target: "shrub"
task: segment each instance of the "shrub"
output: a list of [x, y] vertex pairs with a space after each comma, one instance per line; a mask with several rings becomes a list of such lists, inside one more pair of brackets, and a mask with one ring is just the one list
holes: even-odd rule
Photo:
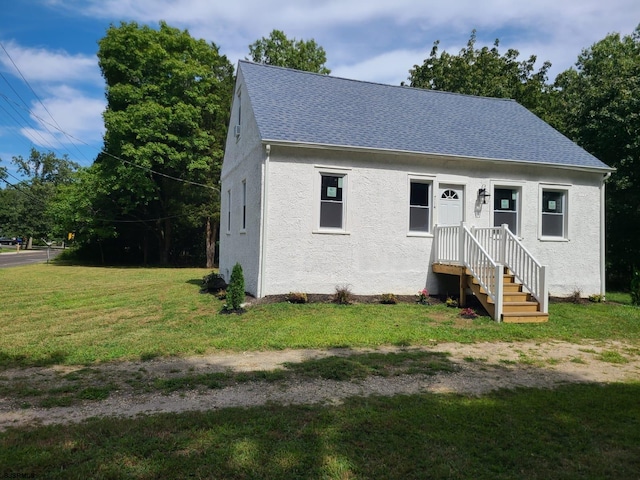
[[217, 273], [213, 272], [204, 276], [202, 281], [201, 288], [201, 292], [205, 293], [209, 292], [216, 293], [222, 290], [226, 289], [227, 285], [223, 277]]
[[392, 293], [383, 293], [380, 299], [380, 303], [385, 304], [397, 304], [397, 300], [394, 294]]
[[460, 314], [463, 318], [472, 319], [476, 318], [477, 317], [477, 313], [471, 308], [465, 308], [461, 310]]
[[445, 302], [446, 306], [452, 308], [457, 308], [458, 306], [458, 302], [457, 300], [452, 298], [453, 297], [447, 297], [446, 301]]
[[640, 270], [634, 269], [630, 285], [631, 301], [632, 305], [640, 305]]
[[245, 294], [244, 288], [245, 288], [244, 278], [241, 264], [237, 263], [234, 266], [232, 271], [229, 285], [227, 289], [226, 300], [227, 300], [226, 309], [233, 311], [239, 311], [244, 300]]
[[600, 303], [603, 302], [603, 296], [600, 294], [593, 294], [588, 297], [589, 301], [596, 303]]
[[287, 296], [287, 301], [291, 303], [298, 304], [304, 304], [308, 302], [308, 298], [306, 293], [302, 292], [290, 292]]
[[575, 304], [580, 304], [581, 302], [582, 292], [580, 289], [576, 288], [567, 298], [568, 301]]
[[429, 295], [428, 290], [425, 288], [418, 292], [418, 296], [417, 303], [419, 303], [423, 305], [429, 305]]
[[351, 304], [352, 300], [352, 293], [348, 285], [343, 285], [341, 286], [339, 285], [335, 287], [335, 292], [333, 300], [336, 304], [347, 305]]

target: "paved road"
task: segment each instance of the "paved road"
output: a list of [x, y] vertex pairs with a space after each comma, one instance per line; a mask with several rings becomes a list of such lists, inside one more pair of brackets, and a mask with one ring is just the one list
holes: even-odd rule
[[[47, 250], [30, 250], [28, 251], [22, 251], [18, 253], [4, 253], [0, 254], [0, 268], [5, 268], [36, 263], [47, 262]], [[50, 250], [50, 258], [53, 258], [63, 250], [55, 249]]]

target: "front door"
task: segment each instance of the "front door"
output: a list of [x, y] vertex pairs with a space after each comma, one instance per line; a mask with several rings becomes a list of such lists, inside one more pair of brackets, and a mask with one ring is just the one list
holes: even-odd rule
[[463, 220], [463, 187], [458, 185], [440, 185], [438, 208], [438, 225], [459, 225]]

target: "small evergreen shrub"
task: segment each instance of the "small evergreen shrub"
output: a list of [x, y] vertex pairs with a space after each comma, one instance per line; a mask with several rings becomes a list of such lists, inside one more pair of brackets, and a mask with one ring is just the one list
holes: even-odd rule
[[632, 305], [640, 305], [640, 270], [634, 269], [631, 280], [630, 287], [631, 301]]
[[394, 294], [392, 293], [383, 293], [380, 299], [380, 303], [385, 304], [397, 304], [398, 302]]
[[347, 305], [351, 304], [352, 300], [352, 293], [348, 285], [339, 285], [335, 287], [335, 292], [333, 300], [335, 304], [336, 303], [342, 305]]
[[237, 262], [233, 268], [227, 290], [226, 298], [227, 302], [224, 309], [231, 311], [240, 311], [245, 295], [245, 286], [243, 272], [241, 265]]
[[308, 298], [306, 293], [302, 292], [290, 292], [287, 296], [287, 301], [291, 303], [298, 304], [304, 304], [308, 302]]

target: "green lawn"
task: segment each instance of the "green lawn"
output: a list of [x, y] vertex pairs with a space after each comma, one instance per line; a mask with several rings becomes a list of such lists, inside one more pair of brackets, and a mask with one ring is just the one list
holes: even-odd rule
[[[290, 406], [270, 405], [248, 409], [233, 408], [199, 413], [165, 414], [131, 419], [95, 418], [79, 424], [11, 429], [0, 433], [0, 475], [9, 478], [199, 478], [260, 479], [280, 478], [497, 479], [526, 478], [640, 479], [640, 383], [601, 385], [568, 385], [552, 390], [523, 389], [497, 392], [480, 397], [437, 394], [349, 399], [340, 405]], [[384, 305], [274, 304], [255, 306], [243, 315], [220, 315], [222, 302], [211, 296], [197, 293], [204, 269], [91, 268], [50, 264], [0, 270], [2, 305], [0, 312], [0, 367], [61, 363], [80, 364], [127, 359], [149, 359], [157, 356], [203, 354], [223, 350], [237, 351], [305, 347], [400, 345], [426, 345], [438, 342], [545, 340], [623, 340], [637, 346], [640, 342], [640, 308], [630, 306], [628, 295], [609, 295], [617, 303], [551, 304], [548, 324], [515, 325], [497, 324], [486, 316], [472, 321], [459, 319], [457, 309], [413, 304]], [[137, 393], [149, 391], [171, 392], [199, 388], [216, 388], [252, 380], [276, 381], [320, 377], [352, 382], [369, 375], [451, 372], [456, 369], [445, 356], [424, 352], [410, 352], [394, 355], [368, 354], [345, 358], [332, 357], [288, 366], [286, 371], [240, 373], [184, 374], [162, 379], [121, 379]], [[124, 387], [107, 377], [102, 384], [93, 368], [62, 375], [64, 383], [34, 389], [18, 380], [4, 385], [0, 395], [42, 402], [42, 407], [72, 405], [81, 400], [99, 400]], [[610, 351], [610, 362], [621, 360]]]
[[56, 426], [0, 432], [0, 472], [34, 478], [70, 479], [132, 478], [139, 479], [188, 478], [260, 479], [291, 478], [359, 479], [552, 479], [637, 479], [640, 475], [640, 383], [605, 385], [571, 385], [552, 390], [529, 390], [503, 391], [477, 398], [452, 395], [418, 395], [387, 398], [353, 398], [338, 406], [269, 406], [246, 409], [235, 408], [200, 413], [166, 414], [134, 419], [93, 419], [79, 425]]
[[457, 309], [413, 304], [384, 305], [366, 304], [344, 306], [329, 304], [270, 304], [253, 307], [243, 315], [221, 315], [222, 302], [210, 295], [199, 294], [200, 279], [209, 271], [202, 269], [105, 268], [41, 264], [0, 270], [0, 282], [2, 286], [2, 310], [0, 314], [0, 366], [21, 366], [63, 363], [82, 364], [115, 360], [204, 354], [222, 350], [238, 351], [291, 348], [369, 347], [383, 345], [426, 345], [436, 342], [457, 342], [537, 340], [558, 339], [572, 341], [613, 339], [634, 342], [640, 340], [640, 308], [628, 305], [608, 303], [579, 305], [568, 303], [551, 304], [549, 323], [521, 325], [498, 324], [486, 316], [472, 321], [460, 320]]

